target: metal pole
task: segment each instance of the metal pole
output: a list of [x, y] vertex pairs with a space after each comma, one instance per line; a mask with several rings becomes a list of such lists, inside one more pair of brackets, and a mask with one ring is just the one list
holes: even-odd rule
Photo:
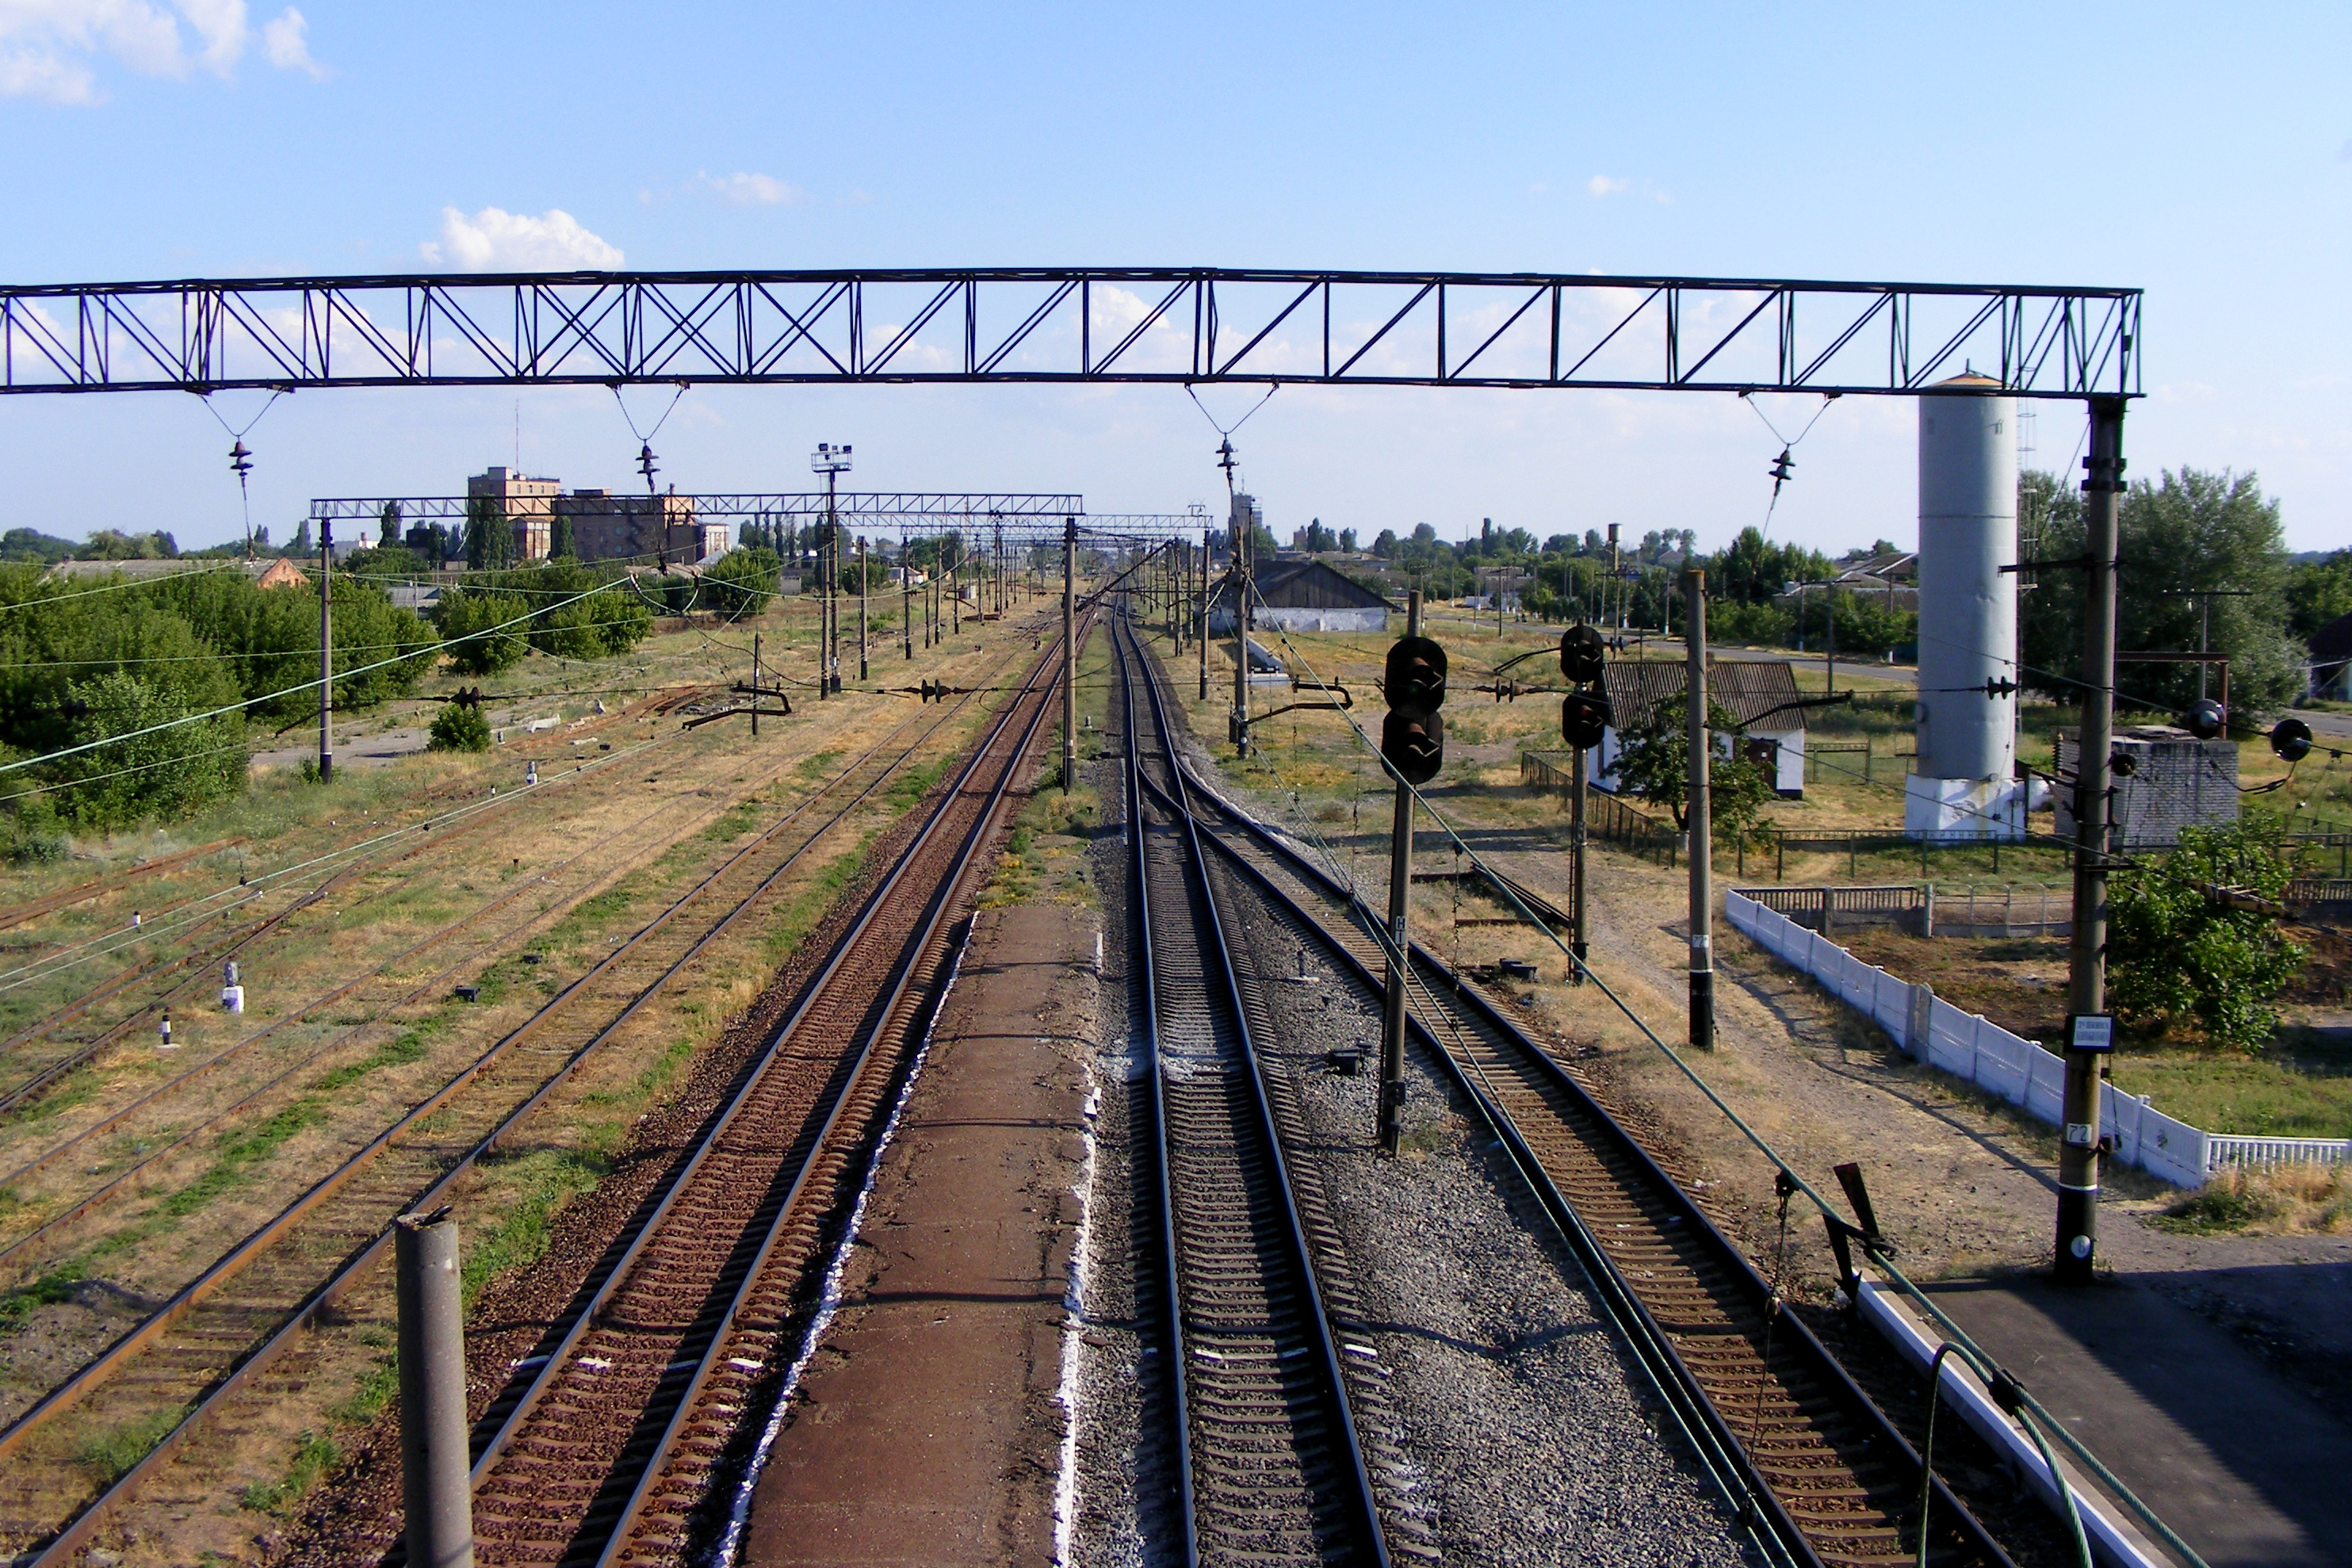
[[[2105, 968], [2108, 915], [2105, 858], [2107, 844], [2116, 629], [2116, 554], [2124, 462], [2120, 454], [2124, 398], [2101, 395], [2089, 403], [2092, 424], [2084, 480], [2087, 578], [2082, 709], [2076, 773], [2077, 823], [2069, 984], [2069, 1013], [2077, 1016], [2105, 1013]], [[2053, 1276], [2062, 1284], [2088, 1284], [2094, 1278], [2099, 1181], [2100, 1053], [2065, 1049], [2065, 1070]]]
[[1689, 833], [1689, 1043], [1694, 1049], [1711, 1050], [1714, 1043], [1713, 973], [1711, 939], [1711, 820], [1710, 805], [1711, 739], [1706, 660], [1705, 574], [1696, 569], [1686, 573], [1688, 802], [1685, 819]]
[[319, 705], [319, 780], [322, 784], [331, 783], [333, 763], [331, 745], [331, 519], [320, 519], [320, 679]]
[[858, 612], [858, 635], [861, 684], [869, 680], [867, 603], [868, 595], [867, 574], [868, 557], [868, 543], [866, 536], [859, 536], [857, 542], [860, 584]]
[[[1379, 1150], [1391, 1157], [1400, 1152], [1402, 1107], [1404, 1101], [1403, 1065], [1406, 1026], [1409, 945], [1408, 916], [1415, 796], [1412, 788], [1401, 778], [1395, 786], [1389, 910], [1390, 936], [1376, 1130]], [[1418, 589], [1408, 594], [1408, 637], [1423, 636], [1423, 595]]]
[[406, 1560], [419, 1568], [470, 1568], [474, 1563], [458, 1228], [446, 1207], [432, 1213], [402, 1215], [395, 1223], [397, 1326]]
[[1063, 612], [1064, 633], [1062, 739], [1063, 742], [1062, 789], [1066, 795], [1074, 785], [1076, 757], [1076, 719], [1075, 687], [1076, 669], [1076, 556], [1077, 533], [1075, 517], [1066, 519], [1064, 544], [1065, 572]]

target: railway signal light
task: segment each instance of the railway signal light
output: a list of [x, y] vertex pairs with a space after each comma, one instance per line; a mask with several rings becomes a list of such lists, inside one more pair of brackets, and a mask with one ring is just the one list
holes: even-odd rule
[[1562, 734], [1568, 744], [1580, 751], [1598, 747], [1613, 717], [1610, 702], [1604, 694], [1579, 692], [1564, 697], [1562, 710]]
[[1417, 786], [1433, 779], [1443, 765], [1444, 724], [1437, 710], [1445, 700], [1447, 658], [1443, 647], [1431, 638], [1411, 636], [1399, 639], [1390, 650], [1385, 667], [1384, 693], [1390, 710], [1383, 722], [1381, 753], [1402, 778]]
[[2279, 721], [2270, 732], [2270, 743], [2275, 754], [2290, 763], [2299, 762], [2313, 750], [2314, 733], [2306, 722], [2297, 718], [2289, 717]]
[[2182, 726], [2198, 740], [2211, 740], [2221, 735], [2226, 726], [2226, 715], [2220, 704], [2209, 699], [2201, 699], [2190, 706], [2182, 716]]
[[1599, 627], [1580, 624], [1562, 632], [1559, 653], [1561, 669], [1564, 677], [1579, 685], [1590, 685], [1601, 679], [1606, 653], [1605, 643]]

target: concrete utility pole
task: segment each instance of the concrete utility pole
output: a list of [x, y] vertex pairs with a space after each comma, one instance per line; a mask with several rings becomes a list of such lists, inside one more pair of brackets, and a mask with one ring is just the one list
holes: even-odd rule
[[331, 519], [320, 519], [320, 623], [319, 725], [319, 778], [321, 784], [331, 783], [333, 763], [331, 743]]
[[1209, 582], [1210, 562], [1208, 532], [1204, 526], [1202, 549], [1200, 553], [1196, 599], [1197, 612], [1196, 637], [1199, 674], [1198, 699], [1204, 703], [1209, 698]]
[[902, 523], [900, 555], [898, 559], [898, 568], [902, 582], [902, 637], [904, 659], [912, 661], [912, 608], [913, 603], [910, 559], [908, 552], [907, 534]]
[[395, 1224], [397, 1328], [406, 1560], [418, 1568], [470, 1568], [474, 1563], [458, 1228], [446, 1207], [432, 1213], [399, 1215]]
[[1587, 816], [1588, 752], [1580, 746], [1574, 750], [1571, 796], [1572, 908], [1571, 952], [1579, 966], [1570, 979], [1580, 985], [1585, 978], [1583, 966], [1589, 955], [1588, 936], [1587, 861], [1589, 837]]
[[[1394, 1157], [1400, 1150], [1410, 955], [1408, 919], [1415, 798], [1413, 787], [1400, 778], [1395, 785], [1389, 910], [1390, 934], [1377, 1115], [1377, 1142], [1382, 1152]], [[1423, 636], [1423, 595], [1417, 588], [1409, 592], [1407, 637]]]
[[867, 603], [868, 595], [868, 542], [866, 537], [860, 535], [857, 541], [858, 563], [860, 570], [860, 584], [858, 612], [858, 640], [861, 684], [869, 680]]
[[1245, 757], [1249, 754], [1248, 666], [1248, 584], [1245, 541], [1249, 529], [1246, 518], [1238, 510], [1230, 528], [1233, 537], [1232, 567], [1229, 574], [1234, 626], [1234, 697], [1231, 728], [1237, 756]]
[[752, 701], [751, 711], [751, 734], [755, 740], [759, 734], [761, 675], [761, 634], [755, 629], [751, 653], [751, 680]]
[[1074, 786], [1076, 759], [1076, 720], [1075, 686], [1076, 670], [1076, 565], [1077, 530], [1075, 518], [1066, 518], [1064, 546], [1064, 588], [1063, 609], [1064, 634], [1063, 686], [1063, 753], [1062, 789], [1066, 795]]
[[2088, 1284], [2095, 1278], [2100, 1172], [2101, 1071], [2106, 1050], [2076, 1048], [2077, 1033], [2100, 1045], [2074, 1021], [2105, 1014], [2105, 974], [2108, 919], [2106, 863], [2116, 634], [2116, 565], [2120, 500], [2125, 465], [2120, 450], [2125, 399], [2103, 395], [2090, 400], [2091, 427], [2084, 483], [2087, 581], [2082, 704], [2075, 785], [2077, 823], [2068, 1000], [2069, 1006], [2053, 1276], [2062, 1284]]
[[1694, 569], [1685, 574], [1687, 662], [1687, 790], [1686, 823], [1689, 835], [1689, 1043], [1694, 1049], [1712, 1050], [1714, 1043], [1713, 973], [1711, 938], [1711, 739], [1706, 658], [1705, 572]]

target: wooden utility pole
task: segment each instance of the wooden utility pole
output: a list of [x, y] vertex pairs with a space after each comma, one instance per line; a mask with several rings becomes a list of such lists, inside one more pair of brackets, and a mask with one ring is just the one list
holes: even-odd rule
[[1711, 1050], [1714, 1044], [1713, 971], [1711, 939], [1711, 738], [1706, 658], [1705, 573], [1696, 569], [1685, 573], [1687, 661], [1687, 792], [1686, 822], [1689, 836], [1688, 928], [1689, 1042], [1694, 1049]]
[[2060, 1284], [2089, 1284], [2095, 1277], [2100, 1173], [2101, 1071], [2106, 1050], [2080, 1047], [2111, 1044], [2111, 1028], [2096, 1026], [2105, 1016], [2105, 975], [2108, 918], [2106, 863], [2116, 634], [2116, 576], [2119, 510], [2125, 465], [2120, 449], [2125, 401], [2120, 395], [2090, 399], [2091, 426], [2084, 489], [2086, 595], [2081, 712], [2075, 784], [2076, 840], [2063, 1117], [2053, 1276]]

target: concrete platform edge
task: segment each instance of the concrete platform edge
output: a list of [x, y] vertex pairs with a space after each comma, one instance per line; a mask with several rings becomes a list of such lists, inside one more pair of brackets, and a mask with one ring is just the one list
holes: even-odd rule
[[[2042, 1455], [2020, 1425], [1994, 1404], [1981, 1381], [1964, 1363], [1947, 1357], [1940, 1378], [1944, 1398], [1978, 1434], [2002, 1454], [2044, 1503], [2063, 1519], [2063, 1508]], [[2095, 1556], [2109, 1568], [2170, 1568], [2172, 1560], [2130, 1525], [2114, 1516], [2088, 1481], [2061, 1457], [2059, 1463]], [[1860, 1307], [1864, 1316], [1922, 1376], [1928, 1371], [1941, 1339], [1930, 1333], [1894, 1290], [1867, 1279], [1862, 1283]]]

